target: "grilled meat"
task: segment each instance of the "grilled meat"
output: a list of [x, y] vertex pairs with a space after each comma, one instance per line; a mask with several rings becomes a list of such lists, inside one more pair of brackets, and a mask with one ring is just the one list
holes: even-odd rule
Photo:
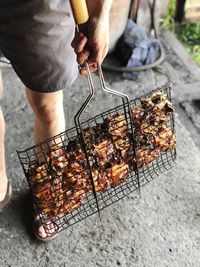
[[88, 165], [82, 145], [82, 137], [78, 136], [65, 147], [54, 145], [46, 155], [47, 161], [43, 163], [36, 162], [29, 167], [28, 176], [36, 202], [41, 211], [47, 214], [51, 217], [55, 217], [62, 213], [69, 213], [80, 206], [83, 202], [86, 196], [93, 191], [92, 178], [96, 192], [104, 192], [111, 187], [116, 187], [123, 183], [127, 178], [130, 172], [137, 168], [143, 168], [159, 157], [162, 152], [168, 150], [172, 149], [176, 146], [175, 134], [168, 125], [169, 116], [173, 109], [171, 102], [169, 102], [164, 94], [157, 92], [148, 97], [141, 100], [141, 106], [131, 106], [131, 115], [134, 131], [134, 145], [131, 132], [128, 128], [127, 122], [124, 115], [116, 114], [105, 118], [102, 124], [97, 124], [96, 126], [85, 129], [83, 133], [85, 145], [87, 149], [92, 176], [90, 176]]

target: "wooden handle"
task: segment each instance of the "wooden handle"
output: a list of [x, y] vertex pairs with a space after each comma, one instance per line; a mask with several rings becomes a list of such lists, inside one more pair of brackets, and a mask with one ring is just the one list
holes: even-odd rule
[[88, 10], [87, 7], [86, 0], [70, 0], [70, 2], [74, 18], [77, 25], [79, 25], [87, 22], [89, 18]]

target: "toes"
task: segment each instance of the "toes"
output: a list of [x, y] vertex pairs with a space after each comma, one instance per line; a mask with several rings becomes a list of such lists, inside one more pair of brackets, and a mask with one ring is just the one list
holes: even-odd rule
[[57, 229], [56, 230], [56, 226], [51, 222], [49, 222], [45, 224], [44, 227], [46, 231], [47, 232], [49, 233], [47, 234], [51, 234], [51, 235], [55, 233]]
[[38, 229], [38, 234], [41, 238], [45, 239], [47, 236], [47, 235], [45, 231], [43, 226], [40, 226]]
[[34, 222], [34, 227], [36, 235], [39, 239], [41, 239], [45, 241], [45, 239], [47, 240], [52, 237], [56, 234], [59, 228], [54, 222], [50, 220], [42, 224], [42, 220], [41, 222], [39, 214], [36, 214]]
[[57, 232], [57, 228], [56, 225], [51, 222], [48, 222], [44, 224], [39, 226], [37, 230], [37, 232], [40, 238], [41, 237], [43, 239], [47, 238], [47, 237], [52, 235], [55, 234], [56, 230]]

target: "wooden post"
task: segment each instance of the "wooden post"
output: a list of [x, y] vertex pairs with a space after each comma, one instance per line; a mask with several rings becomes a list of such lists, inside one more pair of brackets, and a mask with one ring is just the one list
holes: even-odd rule
[[176, 7], [175, 14], [174, 18], [176, 22], [181, 23], [183, 21], [184, 17], [184, 12], [185, 4], [186, 0], [176, 0]]

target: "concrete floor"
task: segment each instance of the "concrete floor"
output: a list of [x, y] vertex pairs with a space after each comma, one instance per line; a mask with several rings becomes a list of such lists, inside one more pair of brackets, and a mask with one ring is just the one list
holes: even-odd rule
[[[14, 196], [12, 201], [6, 209], [0, 215], [0, 266], [24, 267], [30, 266], [96, 267], [94, 266], [111, 267], [119, 266], [126, 267], [138, 266], [173, 267], [192, 266], [196, 267], [200, 266], [200, 170], [199, 129], [192, 119], [198, 113], [198, 109], [193, 109], [193, 113], [184, 108], [181, 104], [187, 102], [192, 109], [192, 100], [200, 98], [200, 71], [182, 49], [177, 49], [177, 41], [168, 33], [162, 33], [162, 40], [165, 44], [166, 58], [162, 66], [162, 73], [152, 70], [144, 72], [142, 77], [136, 81], [123, 80], [115, 73], [105, 72], [106, 81], [112, 88], [128, 94], [132, 99], [145, 93], [167, 82], [171, 83], [173, 90], [173, 101], [176, 107], [176, 122], [178, 159], [177, 166], [145, 186], [142, 190], [142, 197], [132, 194], [102, 211], [102, 218], [101, 222], [96, 214], [62, 232], [59, 237], [48, 243], [42, 243], [34, 239], [32, 227], [33, 214], [31, 202], [26, 181], [15, 150], [30, 147], [33, 143], [33, 120], [30, 109], [25, 98], [22, 84], [12, 69], [3, 69], [4, 98], [2, 102], [2, 106], [7, 124], [6, 139], [6, 151], [8, 175], [13, 184]], [[87, 94], [87, 82], [85, 78], [79, 77], [73, 86], [65, 92], [65, 108], [67, 128], [73, 126], [73, 117]], [[102, 95], [101, 90], [97, 90], [95, 99], [91, 103], [85, 114], [88, 118], [98, 111], [98, 113], [117, 104], [115, 97]], [[98, 81], [95, 75], [95, 83], [98, 88]]]

